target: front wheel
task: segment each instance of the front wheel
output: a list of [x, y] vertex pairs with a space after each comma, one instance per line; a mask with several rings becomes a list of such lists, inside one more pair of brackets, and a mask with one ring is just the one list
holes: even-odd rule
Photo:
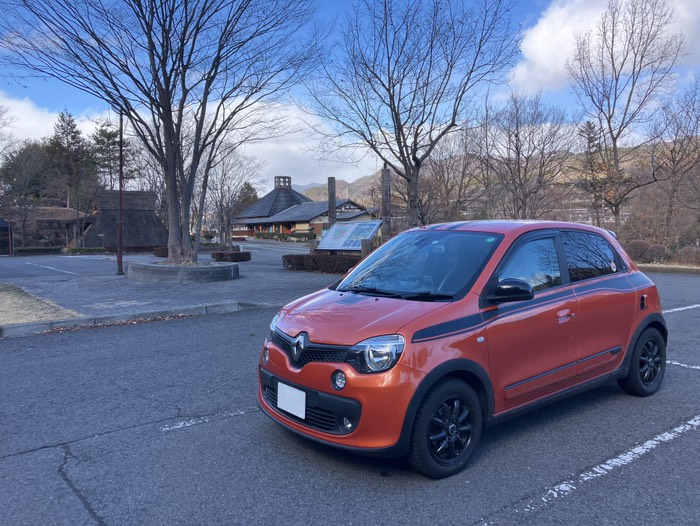
[[413, 428], [409, 458], [409, 462], [414, 469], [430, 477], [438, 479], [454, 475], [463, 469], [476, 447], [481, 434], [482, 424], [482, 409], [477, 395], [469, 385], [462, 381], [451, 378], [442, 381], [432, 387], [423, 400], [418, 410]]
[[631, 357], [630, 367], [628, 375], [619, 381], [621, 388], [629, 394], [642, 397], [654, 394], [661, 385], [666, 367], [666, 354], [665, 341], [659, 331], [653, 328], [647, 328], [641, 335], [636, 344]]

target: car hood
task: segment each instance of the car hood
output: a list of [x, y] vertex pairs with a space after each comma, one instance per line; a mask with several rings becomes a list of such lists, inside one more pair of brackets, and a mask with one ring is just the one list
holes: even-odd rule
[[398, 333], [403, 326], [423, 316], [445, 307], [450, 303], [440, 302], [412, 301], [392, 298], [370, 296], [348, 292], [339, 292], [327, 289], [301, 298], [283, 308], [277, 324], [278, 329], [293, 337], [302, 332], [307, 332], [311, 341], [317, 343], [343, 345], [353, 345], [365, 339], [375, 336]]

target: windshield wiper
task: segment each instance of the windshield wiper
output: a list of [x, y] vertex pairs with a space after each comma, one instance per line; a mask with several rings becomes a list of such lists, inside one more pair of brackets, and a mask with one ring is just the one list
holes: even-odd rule
[[350, 292], [363, 294], [380, 296], [384, 297], [399, 298], [404, 298], [401, 294], [394, 292], [378, 289], [375, 287], [369, 287], [358, 286], [354, 287], [349, 287], [342, 289], [337, 289], [337, 292]]
[[432, 301], [441, 301], [450, 300], [454, 299], [454, 295], [450, 294], [441, 293], [425, 292], [420, 292], [418, 293], [406, 294], [401, 297], [407, 300]]

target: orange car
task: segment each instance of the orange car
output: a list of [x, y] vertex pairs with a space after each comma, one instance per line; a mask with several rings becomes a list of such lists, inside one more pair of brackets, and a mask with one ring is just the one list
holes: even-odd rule
[[404, 232], [377, 249], [335, 285], [292, 302], [275, 316], [260, 356], [258, 403], [266, 414], [286, 428], [318, 442], [366, 454], [406, 456], [413, 468], [435, 479], [450, 476], [462, 470], [478, 444], [482, 426], [616, 379], [624, 390], [639, 397], [654, 394], [664, 377], [667, 332], [656, 287], [635, 265], [609, 232], [591, 226], [554, 222], [477, 221], [433, 225]]

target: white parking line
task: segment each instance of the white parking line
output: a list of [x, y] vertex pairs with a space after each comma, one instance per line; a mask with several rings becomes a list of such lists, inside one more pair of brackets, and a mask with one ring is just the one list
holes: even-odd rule
[[48, 266], [31, 263], [27, 263], [25, 264], [30, 265], [44, 268], [49, 269], [60, 272], [73, 275], [77, 275], [79, 274], [75, 273], [69, 271], [63, 270]]
[[682, 311], [700, 308], [700, 304], [694, 304], [696, 305], [691, 305], [689, 306], [671, 309], [667, 310], [663, 310], [662, 313], [664, 314]]
[[671, 442], [685, 433], [698, 430], [700, 426], [700, 414], [685, 423], [669, 431], [661, 433], [617, 456], [609, 459], [597, 465], [591, 469], [580, 473], [576, 478], [564, 481], [551, 487], [547, 487], [538, 495], [527, 497], [512, 505], [478, 521], [477, 524], [493, 524], [502, 522], [502, 514], [507, 513], [509, 517], [527, 513], [537, 512], [543, 509], [551, 502], [560, 498], [566, 497], [572, 494], [585, 483], [608, 474], [617, 469], [628, 465], [662, 444]]
[[667, 364], [675, 365], [678, 366], [689, 369], [696, 370], [700, 370], [700, 366], [690, 365], [671, 360], [667, 360]]
[[174, 423], [160, 428], [161, 431], [166, 432], [190, 427], [207, 423], [215, 420], [219, 420], [235, 416], [239, 416], [258, 411], [255, 409], [249, 409], [247, 410], [240, 410], [199, 417]]

